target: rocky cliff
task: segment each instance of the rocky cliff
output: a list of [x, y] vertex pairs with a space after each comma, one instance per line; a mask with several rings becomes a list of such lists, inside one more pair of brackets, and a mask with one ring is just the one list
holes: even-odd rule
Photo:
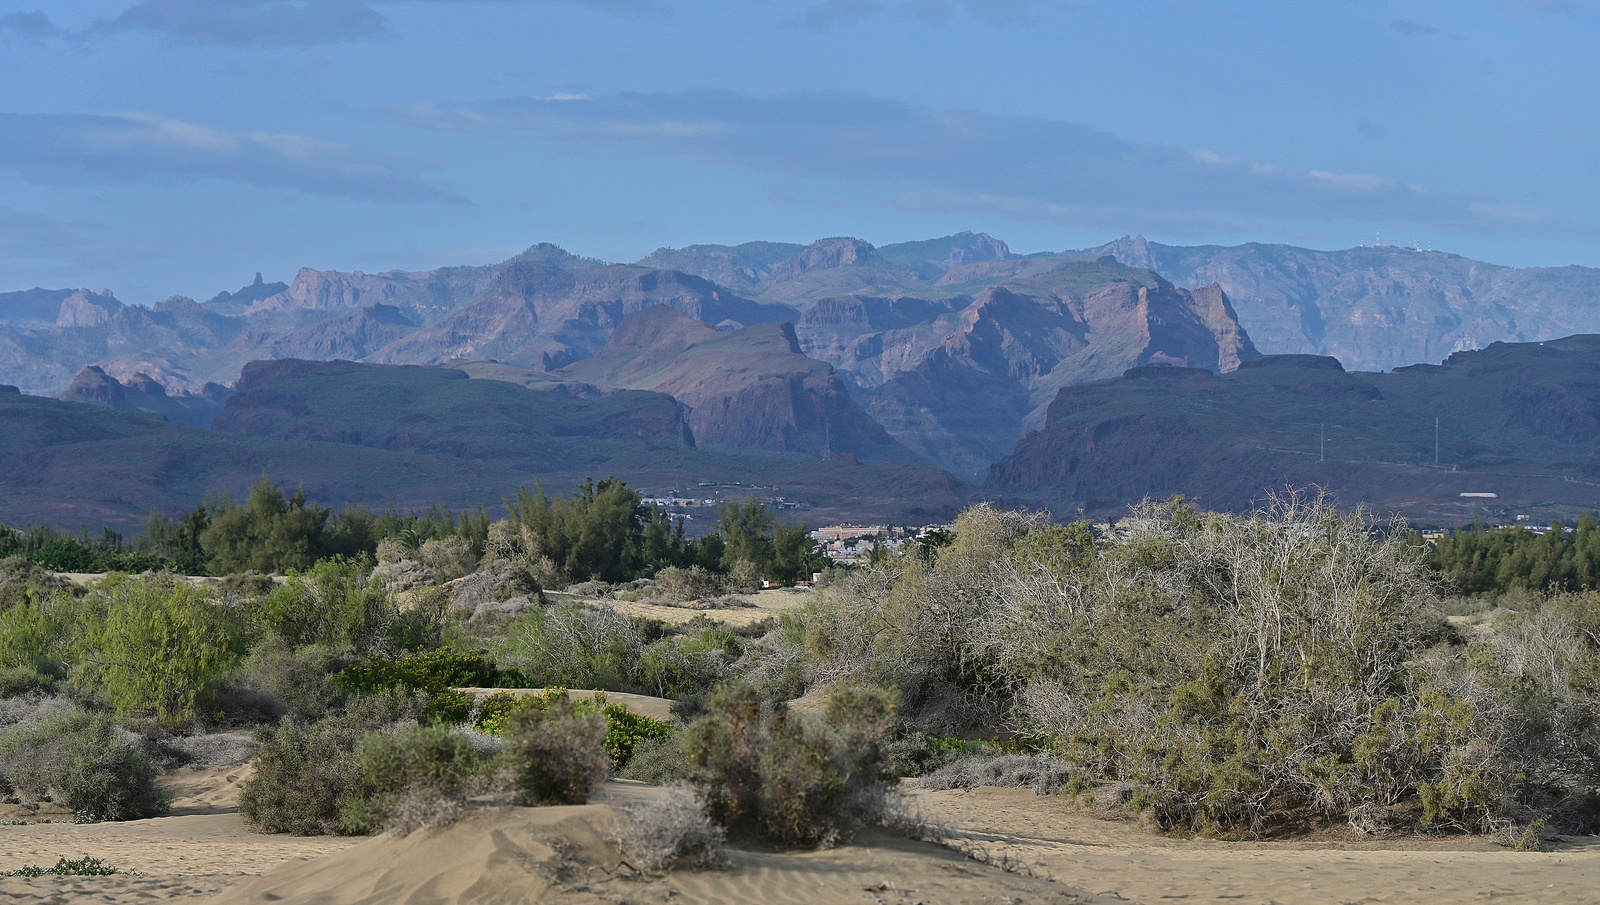
[[907, 462], [915, 459], [857, 406], [830, 365], [803, 355], [791, 324], [758, 324], [730, 332], [719, 331], [676, 310], [656, 305], [629, 316], [614, 331], [604, 351], [560, 370], [558, 376], [595, 385], [650, 390], [669, 394], [691, 408], [690, 422], [700, 447], [734, 450], [758, 450], [823, 458], [851, 455], [864, 462]]

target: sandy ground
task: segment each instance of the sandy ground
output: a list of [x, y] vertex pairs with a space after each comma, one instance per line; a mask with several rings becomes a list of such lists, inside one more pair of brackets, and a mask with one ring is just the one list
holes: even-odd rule
[[286, 863], [303, 862], [345, 849], [364, 840], [346, 838], [271, 836], [250, 831], [236, 811], [237, 786], [250, 774], [248, 766], [181, 770], [165, 778], [164, 785], [174, 795], [172, 816], [148, 820], [88, 825], [45, 823], [22, 826], [0, 826], [0, 869], [13, 869], [26, 865], [52, 866], [60, 858], [96, 857], [124, 873], [106, 877], [0, 878], [0, 903], [114, 903], [120, 905], [166, 901], [198, 901], [242, 880], [282, 867]]
[[233, 809], [248, 767], [179, 770], [164, 781], [175, 796], [174, 816], [146, 821], [78, 826], [63, 822], [0, 827], [0, 870], [90, 855], [129, 872], [109, 877], [0, 878], [0, 905], [83, 903], [114, 905], [167, 901], [237, 905], [272, 902], [336, 905], [510, 903], [735, 903], [900, 905], [1163, 902], [1227, 905], [1344, 905], [1348, 903], [1582, 903], [1600, 901], [1600, 838], [1568, 840], [1549, 853], [1518, 853], [1473, 837], [1233, 843], [1161, 837], [1129, 822], [1102, 819], [1076, 811], [1063, 799], [1008, 789], [913, 793], [914, 802], [951, 832], [952, 843], [988, 864], [947, 849], [871, 831], [834, 850], [794, 854], [733, 850], [731, 870], [641, 877], [604, 840], [618, 804], [654, 794], [650, 786], [610, 782], [597, 804], [568, 808], [486, 808], [453, 825], [397, 838], [301, 838], [253, 833]]
[[741, 627], [780, 617], [785, 612], [803, 607], [814, 592], [809, 589], [797, 589], [789, 588], [734, 595], [752, 605], [746, 607], [710, 609], [696, 608], [694, 601], [673, 605], [580, 597], [562, 592], [547, 592], [547, 597], [553, 602], [580, 602], [605, 604], [626, 615], [657, 620], [672, 625], [681, 624], [702, 616], [710, 620], [732, 626]]
[[1478, 837], [1374, 839], [1353, 836], [1347, 841], [1232, 843], [1162, 837], [1135, 825], [1076, 813], [1061, 799], [1008, 788], [959, 791], [914, 793], [924, 810], [957, 831], [957, 844], [1028, 866], [1033, 872], [1090, 892], [1112, 893], [1144, 904], [1173, 901], [1213, 905], [1346, 905], [1352, 903], [1411, 903], [1430, 905], [1487, 901], [1517, 903], [1600, 903], [1600, 838], [1590, 837], [1563, 842], [1552, 852], [1519, 853]]
[[[606, 691], [605, 696], [607, 703], [620, 704], [637, 714], [659, 720], [668, 721], [672, 720], [671, 709], [673, 702], [669, 699], [645, 695], [611, 691]], [[497, 688], [463, 687], [455, 689], [473, 695], [475, 704], [491, 694], [503, 691], [518, 695], [543, 693], [544, 688]], [[569, 689], [569, 696], [576, 700], [592, 697], [597, 691], [585, 689]]]

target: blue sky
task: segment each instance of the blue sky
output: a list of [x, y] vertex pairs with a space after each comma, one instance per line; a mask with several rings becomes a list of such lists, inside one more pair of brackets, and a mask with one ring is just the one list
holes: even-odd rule
[[1375, 3], [1050, 2], [1046, 0], [205, 0], [0, 0], [0, 288], [109, 286], [124, 300], [149, 304], [174, 293], [204, 298], [263, 274], [288, 281], [298, 267], [381, 270], [497, 261], [538, 240], [609, 260], [634, 260], [661, 246], [854, 235], [879, 244], [983, 229], [1025, 252], [1083, 247], [1135, 232], [1171, 244], [1267, 241], [1337, 249], [1381, 236], [1511, 265], [1600, 264], [1600, 7], [1575, 0]]

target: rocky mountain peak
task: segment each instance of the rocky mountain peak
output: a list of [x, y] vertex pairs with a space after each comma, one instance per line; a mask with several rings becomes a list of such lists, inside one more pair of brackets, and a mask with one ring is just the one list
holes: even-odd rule
[[818, 240], [773, 268], [767, 281], [774, 282], [791, 278], [814, 270], [848, 266], [881, 263], [883, 259], [872, 244], [858, 239], [846, 237], [838, 237]]
[[106, 290], [99, 294], [92, 294], [87, 290], [79, 289], [61, 301], [55, 324], [58, 327], [82, 327], [97, 326], [110, 320], [114, 314], [124, 306]]

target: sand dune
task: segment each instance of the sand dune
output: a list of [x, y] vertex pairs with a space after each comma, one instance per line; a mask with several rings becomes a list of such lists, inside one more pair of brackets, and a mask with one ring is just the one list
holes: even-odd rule
[[400, 840], [385, 835], [315, 862], [291, 865], [217, 895], [208, 905], [388, 905], [392, 903], [502, 905], [531, 902], [548, 903], [761, 903], [765, 905], [829, 905], [848, 902], [963, 903], [1036, 902], [1065, 904], [1098, 900], [1077, 896], [1061, 885], [1003, 872], [934, 846], [871, 833], [852, 844], [831, 851], [797, 854], [733, 852], [731, 871], [682, 871], [647, 878], [623, 864], [603, 836], [618, 813], [606, 805], [536, 808], [497, 807], [474, 812], [455, 825], [418, 832]]

